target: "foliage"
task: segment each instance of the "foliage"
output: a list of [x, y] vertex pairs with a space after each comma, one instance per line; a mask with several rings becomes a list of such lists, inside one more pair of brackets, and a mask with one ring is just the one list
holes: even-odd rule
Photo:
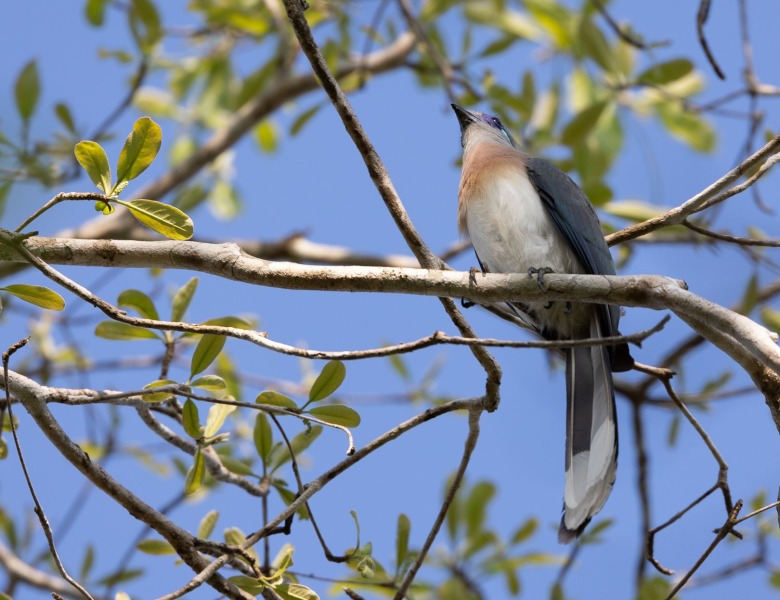
[[[548, 516], [527, 516], [522, 497], [514, 500], [515, 514], [494, 516], [502, 484], [469, 471], [469, 478], [426, 472], [431, 484], [446, 479], [440, 508], [442, 531], [399, 510], [384, 515], [384, 530], [362, 525], [350, 502], [371, 508], [384, 491], [359, 482], [339, 499], [338, 512], [322, 509], [320, 490], [343, 474], [375, 469], [373, 452], [390, 443], [402, 445], [408, 431], [451, 412], [484, 410], [444, 376], [437, 358], [426, 370], [406, 346], [330, 353], [275, 340], [279, 322], [260, 332], [257, 317], [232, 313], [237, 286], [255, 283], [239, 264], [246, 252], [261, 256], [264, 284], [305, 290], [297, 276], [273, 271], [282, 260], [333, 268], [315, 285], [352, 278], [354, 272], [333, 267], [401, 266], [390, 252], [378, 258], [338, 246], [306, 244], [308, 221], [292, 234], [274, 230], [275, 241], [260, 240], [276, 223], [272, 202], [293, 203], [293, 197], [267, 199], [263, 172], [242, 181], [244, 139], [269, 160], [287, 159], [334, 115], [322, 84], [305, 61], [284, 3], [192, 0], [180, 27], [177, 11], [155, 0], [84, 0], [83, 18], [96, 33], [112, 32], [99, 57], [129, 76], [127, 89], [116, 91], [106, 121], [62, 100], [50, 105], [46, 58], [19, 57], [10, 97], [17, 121], [0, 123], [0, 198], [2, 277], [16, 280], [22, 256], [53, 286], [74, 295], [67, 307], [61, 293], [37, 283], [4, 283], [2, 313], [8, 327], [32, 336], [28, 348], [9, 351], [11, 407], [0, 406], [0, 458], [8, 469], [11, 428], [24, 440], [50, 402], [89, 413], [85, 439], [63, 444], [79, 451], [75, 466], [118, 477], [117, 458], [132, 458], [159, 488], [178, 498], [164, 509], [150, 507], [140, 486], [119, 494], [120, 482], [90, 477], [120, 508], [152, 528], [132, 543], [127, 556], [148, 555], [140, 568], [130, 558], [107, 570], [99, 532], [85, 545], [81, 560], [65, 560], [73, 576], [100, 597], [148, 597], [150, 561], [166, 566], [187, 582], [214, 560], [224, 561], [209, 584], [225, 597], [268, 596], [302, 600], [319, 598], [320, 579], [339, 578], [329, 591], [395, 597], [408, 587], [409, 599], [459, 599], [529, 595], [524, 587], [533, 569], [545, 574], [552, 599], [585, 595], [564, 585], [573, 560], [613, 540], [611, 518], [592, 523], [569, 556], [543, 549]], [[750, 271], [733, 314], [756, 315], [770, 330], [780, 330], [775, 265], [766, 247], [778, 245], [755, 227], [740, 235], [713, 233], [714, 206], [727, 199], [714, 195], [694, 213], [671, 220], [667, 207], [645, 198], [625, 198], [613, 182], [634, 128], [643, 123], [693, 154], [712, 155], [719, 147], [719, 102], [704, 102], [710, 66], [641, 37], [642, 23], [616, 24], [608, 2], [565, 3], [554, 0], [526, 0], [521, 6], [501, 0], [426, 0], [411, 10], [404, 0], [367, 18], [354, 4], [311, 0], [305, 14], [325, 63], [347, 95], [382, 90], [375, 79], [389, 71], [417, 90], [497, 115], [531, 153], [550, 157], [579, 183], [602, 215], [606, 233], [667, 219], [663, 224], [620, 244], [621, 266], [664, 243], [693, 244], [694, 239], [739, 244]], [[671, 340], [657, 362], [678, 372], [679, 396], [700, 416], [712, 411], [715, 400], [746, 392], [735, 383], [751, 376], [747, 393], [765, 392], [760, 375], [772, 370], [754, 356], [717, 370], [696, 362], [691, 351], [703, 343], [701, 318], [685, 314], [695, 333]], [[682, 404], [670, 385], [660, 402], [650, 377], [625, 383], [619, 391], [632, 402], [641, 510], [650, 511], [642, 424], [648, 406], [659, 410]], [[6, 551], [40, 573], [46, 589], [62, 594], [49, 577], [55, 568], [36, 549], [42, 536], [26, 527], [27, 516], [2, 504], [0, 530]], [[359, 394], [347, 361], [383, 355], [394, 377], [370, 380], [371, 390], [387, 401], [400, 388], [403, 407], [420, 411], [385, 423]], [[771, 588], [780, 586], [766, 550], [778, 529], [766, 516], [769, 500], [755, 495], [747, 539], [763, 553], [747, 567], [724, 568], [722, 579], [757, 564]], [[92, 256], [75, 265], [121, 274], [115, 302], [104, 299], [100, 280], [86, 289], [84, 271], [54, 268], [69, 262], [67, 241], [94, 242]], [[265, 202], [255, 241], [216, 240], [202, 223], [238, 220], [253, 202]], [[634, 597], [651, 600], [677, 593], [675, 581], [643, 567], [635, 582]], [[149, 268], [137, 277], [119, 269], [113, 239], [145, 241], [156, 233], [167, 240], [136, 248], [134, 267]], [[350, 329], [315, 301], [307, 306], [337, 347]], [[679, 448], [686, 420], [697, 426], [694, 414], [675, 410], [663, 415], [667, 444]], [[5, 222], [17, 216], [25, 183], [47, 196], [13, 232]], [[316, 202], [328, 205], [335, 219], [352, 219], [337, 185], [327, 184]], [[722, 458], [704, 439], [721, 471], [709, 494], [723, 494], [728, 513], [735, 511]], [[739, 169], [751, 186], [774, 164], [772, 153]], [[743, 92], [753, 103], [773, 94], [748, 72]], [[752, 105], [746, 150], [761, 147], [757, 105]], [[357, 539], [339, 555], [332, 554], [327, 542], [337, 529]], [[194, 219], [206, 244], [224, 241], [216, 257], [197, 254]], [[424, 129], [419, 120], [393, 117], [399, 138]], [[178, 263], [163, 271], [150, 256], [165, 243]], [[73, 435], [56, 411], [45, 430], [50, 438]], [[60, 247], [36, 247], [57, 234], [53, 214], [69, 229]], [[305, 357], [298, 382], [281, 375], [295, 357]], [[200, 511], [194, 524], [169, 512], [186, 504]], [[20, 597], [29, 580], [15, 572], [7, 591]], [[412, 454], [446, 453], [450, 446], [436, 440]], [[94, 202], [97, 220], [69, 207], [80, 201]], [[383, 177], [357, 141], [375, 182]], [[388, 473], [382, 482], [403, 489], [409, 484]], [[284, 369], [266, 361], [273, 350], [284, 356]], [[313, 547], [336, 566], [319, 564], [310, 557]], [[251, 511], [233, 508], [237, 496], [250, 499]], [[296, 321], [302, 309], [291, 302], [285, 319]], [[407, 494], [423, 504], [425, 492], [410, 486]], [[50, 108], [60, 130], [45, 131]], [[98, 192], [73, 192], [88, 179]], [[386, 202], [391, 186], [381, 180], [378, 189]], [[331, 454], [336, 443], [346, 445], [346, 457]], [[103, 313], [78, 318], [90, 305]], [[179, 284], [174, 270], [187, 270], [186, 281]], [[344, 124], [356, 140], [356, 120]], [[300, 165], [300, 178], [310, 177], [309, 165]], [[17, 300], [44, 310], [34, 315]], [[49, 394], [35, 410], [36, 393]], [[184, 562], [190, 574], [173, 570]], [[405, 240], [417, 234], [402, 227]], [[386, 321], [375, 313], [371, 325]]]

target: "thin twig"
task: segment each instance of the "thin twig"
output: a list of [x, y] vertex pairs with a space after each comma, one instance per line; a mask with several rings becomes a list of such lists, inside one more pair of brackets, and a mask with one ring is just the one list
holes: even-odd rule
[[698, 36], [700, 44], [707, 58], [716, 74], [720, 79], [725, 80], [725, 76], [714, 57], [704, 34], [704, 26], [709, 15], [711, 0], [700, 0], [699, 10], [698, 10], [696, 23]]
[[715, 232], [699, 226], [686, 219], [681, 223], [686, 227], [699, 234], [719, 240], [744, 246], [773, 247], [780, 247], [780, 240], [761, 240], [734, 236], [726, 234]]
[[721, 541], [731, 532], [738, 515], [743, 505], [743, 500], [738, 500], [730, 511], [723, 527], [719, 529], [714, 539], [708, 547], [691, 568], [676, 584], [667, 596], [665, 600], [671, 600], [678, 593], [714, 550]]
[[479, 436], [482, 407], [471, 407], [469, 413], [468, 428], [468, 434], [459, 466], [453, 477], [446, 494], [444, 501], [424, 543], [397, 590], [393, 600], [403, 600], [409, 587], [414, 580], [433, 543], [437, 536], [441, 526], [460, 486]]
[[8, 374], [9, 358], [17, 351], [26, 345], [30, 337], [21, 340], [10, 346], [2, 355], [5, 397], [11, 431], [20, 465], [22, 469], [29, 492], [35, 506], [34, 510], [47, 540], [51, 556], [58, 570], [66, 581], [76, 589], [85, 597], [90, 600], [94, 600], [92, 595], [77, 581], [69, 575], [56, 549], [53, 532], [33, 485], [23, 454], [20, 441], [15, 427], [12, 406], [10, 399], [10, 388]]

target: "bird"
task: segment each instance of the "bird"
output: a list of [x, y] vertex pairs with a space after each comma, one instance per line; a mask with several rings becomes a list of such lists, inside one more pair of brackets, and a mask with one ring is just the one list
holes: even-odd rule
[[[543, 287], [543, 275], [550, 273], [615, 275], [615, 267], [594, 208], [585, 194], [567, 174], [547, 160], [529, 155], [521, 149], [497, 117], [451, 104], [460, 124], [463, 158], [458, 197], [458, 225], [462, 234], [471, 241], [482, 271], [496, 273], [529, 273]], [[567, 403], [564, 503], [558, 537], [560, 543], [570, 543], [580, 536], [592, 518], [605, 504], [616, 478], [618, 449], [617, 420], [612, 372], [631, 370], [634, 361], [625, 342], [611, 345], [565, 347]], [[601, 304], [532, 301], [510, 303], [511, 310], [528, 326], [544, 339], [560, 341], [619, 336], [620, 306]]]

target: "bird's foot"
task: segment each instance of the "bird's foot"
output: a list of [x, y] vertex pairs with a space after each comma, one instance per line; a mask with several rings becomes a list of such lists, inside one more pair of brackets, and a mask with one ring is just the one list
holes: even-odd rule
[[544, 275], [554, 273], [553, 269], [549, 267], [544, 267], [540, 268], [530, 267], [527, 272], [529, 277], [533, 278], [535, 274], [536, 276], [537, 284], [540, 289], [544, 291], [545, 287], [543, 281]]
[[[476, 274], [480, 271], [476, 267], [472, 266], [469, 270], [469, 282], [470, 286], [477, 286]], [[467, 309], [473, 307], [476, 303], [461, 297], [461, 303], [462, 307]]]

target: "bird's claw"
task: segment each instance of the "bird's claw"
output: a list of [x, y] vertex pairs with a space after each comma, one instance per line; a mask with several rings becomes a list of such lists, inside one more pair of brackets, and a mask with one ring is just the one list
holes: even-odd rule
[[530, 267], [527, 272], [529, 277], [533, 278], [535, 274], [536, 276], [537, 284], [540, 289], [544, 291], [545, 287], [543, 281], [544, 275], [554, 273], [553, 269], [546, 267], [538, 268]]
[[[477, 284], [476, 275], [479, 271], [476, 267], [472, 266], [469, 270], [469, 282], [470, 286], [476, 286]], [[461, 297], [461, 303], [462, 307], [467, 309], [473, 307], [476, 303]]]

